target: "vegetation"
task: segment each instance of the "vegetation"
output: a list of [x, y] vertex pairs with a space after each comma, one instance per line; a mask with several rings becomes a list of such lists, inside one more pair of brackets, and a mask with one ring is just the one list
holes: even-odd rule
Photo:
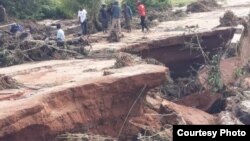
[[210, 90], [214, 92], [218, 92], [218, 91], [222, 90], [224, 85], [221, 77], [220, 67], [220, 63], [221, 57], [222, 56], [216, 55], [214, 56], [213, 56], [211, 60], [210, 59], [208, 64], [207, 64], [209, 68], [208, 81], [209, 87], [210, 85]]
[[[171, 7], [171, 0], [141, 0], [146, 6], [146, 7], [150, 8], [159, 9], [165, 9]], [[133, 11], [137, 10], [136, 9], [136, 1], [134, 0], [123, 0], [123, 3], [126, 3], [131, 6]]]
[[[99, 10], [101, 3], [104, 2], [108, 4], [116, 0], [60, 0], [0, 0], [0, 5], [3, 5], [6, 9], [8, 14], [17, 18], [24, 19], [35, 19], [56, 18], [72, 18], [76, 16], [76, 11], [80, 8], [78, 7], [83, 6], [88, 10], [90, 18], [91, 17], [95, 17]], [[195, 0], [141, 0], [148, 8], [161, 9], [165, 9], [172, 6], [173, 4], [174, 6], [183, 5]], [[121, 0], [122, 3], [128, 3], [132, 8], [134, 12], [136, 9], [136, 0]]]
[[172, 0], [171, 3], [173, 6], [183, 6], [191, 3], [192, 2], [197, 1], [195, 0]]
[[22, 19], [39, 19], [43, 18], [56, 17], [56, 15], [60, 15], [63, 13], [60, 13], [60, 2], [55, 0], [32, 0], [2, 0], [0, 3], [2, 5], [7, 9], [7, 13], [12, 16]]
[[6, 9], [8, 14], [15, 17], [22, 19], [35, 19], [56, 18], [71, 18], [75, 16], [80, 6], [84, 6], [85, 7], [90, 11], [90, 16], [92, 13], [96, 13], [96, 10], [98, 10], [100, 6], [101, 2], [101, 0], [53, 0], [0, 0], [0, 5], [3, 5]]

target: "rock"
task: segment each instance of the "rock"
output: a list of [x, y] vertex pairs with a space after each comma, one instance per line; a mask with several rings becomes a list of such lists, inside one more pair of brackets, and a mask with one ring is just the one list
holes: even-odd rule
[[159, 116], [157, 117], [161, 118], [161, 122], [163, 125], [168, 124], [172, 125], [185, 124], [213, 124], [216, 122], [215, 117], [198, 109], [182, 105], [181, 105], [168, 101], [157, 96], [155, 97], [147, 96], [146, 98], [147, 104], [148, 106], [159, 113]]
[[160, 119], [158, 115], [160, 115], [157, 112], [148, 110], [143, 112], [145, 112], [145, 114], [144, 115], [137, 117], [133, 118], [130, 120], [130, 124], [131, 124], [137, 128], [138, 128], [140, 132], [142, 130], [154, 132], [155, 131], [160, 131], [163, 125], [161, 124]]
[[250, 100], [250, 91], [244, 91], [243, 94], [246, 98], [246, 99]]
[[[132, 118], [129, 122], [131, 124], [135, 127], [130, 130], [138, 130], [137, 139], [150, 140], [158, 140], [167, 141], [172, 139], [172, 135], [171, 126], [170, 124], [169, 128], [161, 122], [161, 117], [163, 116], [165, 116], [160, 114], [155, 111], [148, 108], [144, 108], [144, 115], [143, 115], [139, 117]], [[155, 100], [160, 102], [158, 98]], [[146, 133], [144, 132], [147, 131]], [[147, 97], [148, 99], [148, 96]], [[162, 128], [163, 127], [165, 128]]]
[[[237, 95], [237, 96], [228, 97], [226, 100], [225, 109], [225, 111], [220, 113], [218, 117], [219, 123], [222, 124], [246, 124], [247, 120], [248, 121], [250, 120], [248, 119], [250, 114], [249, 113], [250, 109], [248, 105], [246, 104], [249, 104], [249, 101], [245, 99], [245, 97], [241, 95]], [[245, 94], [247, 93], [245, 92], [244, 92]]]
[[109, 36], [108, 39], [109, 42], [120, 42], [120, 38], [121, 38], [120, 34], [116, 31], [112, 30], [114, 31], [111, 31]]
[[240, 87], [246, 90], [250, 88], [250, 77], [247, 77], [243, 79], [240, 84]]
[[162, 101], [164, 100], [160, 98], [159, 97], [155, 98], [154, 98], [150, 96], [146, 96], [146, 101], [150, 108], [151, 108], [157, 111], [160, 109]]
[[221, 60], [220, 65], [221, 76], [223, 81], [225, 85], [232, 84], [234, 81], [235, 83], [235, 73], [239, 67], [240, 68], [242, 65], [241, 60], [237, 57], [231, 57], [233, 58], [224, 59], [226, 60]]
[[[135, 105], [128, 119], [142, 115], [145, 96], [146, 91], [161, 84], [166, 78], [167, 69], [163, 66], [147, 65], [138, 65], [111, 70], [116, 73], [107, 76], [103, 76], [103, 69], [112, 66], [115, 60], [99, 60], [83, 59], [85, 60], [52, 61], [16, 66], [0, 69], [0, 72], [6, 72], [14, 78], [28, 87], [40, 87], [37, 89], [31, 89], [22, 96], [11, 101], [5, 100], [0, 102], [0, 141], [50, 141], [54, 139], [56, 135], [68, 132], [79, 132], [88, 131], [95, 134], [105, 135], [117, 137], [119, 131], [126, 116], [132, 105], [142, 91], [141, 99]], [[126, 124], [121, 136], [129, 137], [136, 134]], [[83, 71], [92, 68], [96, 68], [97, 72], [85, 72]]]
[[240, 121], [245, 124], [249, 125], [250, 123], [250, 100], [246, 100], [241, 102], [239, 103], [241, 104], [237, 105], [237, 107], [236, 114]]
[[132, 66], [138, 64], [144, 64], [142, 63], [146, 64], [146, 62], [141, 58], [135, 55], [134, 55], [127, 53], [122, 52], [118, 53], [115, 57], [116, 57], [116, 60], [115, 67], [118, 68], [126, 66]]
[[218, 123], [224, 125], [242, 125], [244, 124], [240, 121], [239, 120], [232, 112], [226, 111], [221, 112], [218, 116]]
[[169, 116], [163, 116], [161, 121], [167, 124], [182, 124], [195, 125], [199, 124], [206, 125], [215, 124], [216, 122], [216, 120], [214, 116], [204, 112], [204, 111], [190, 107], [185, 106], [176, 104], [172, 102], [164, 100], [162, 103], [160, 110], [160, 114], [169, 114]]
[[20, 40], [32, 40], [32, 37], [30, 33], [26, 32], [23, 32], [19, 34], [18, 37]]
[[200, 93], [192, 94], [182, 98], [175, 103], [191, 107], [200, 109], [201, 110], [212, 114], [217, 113], [218, 113], [224, 108], [225, 102], [223, 99], [223, 95], [221, 94], [215, 94], [207, 92], [204, 92]]
[[0, 22], [5, 22], [6, 20], [7, 15], [6, 17], [6, 11], [4, 7], [1, 5], [0, 6]]
[[4, 74], [0, 74], [0, 90], [13, 89], [15, 89], [19, 87], [20, 85], [21, 87], [21, 83], [17, 82], [16, 80], [11, 77]]
[[234, 113], [235, 113], [237, 105], [239, 105], [240, 101], [241, 101], [240, 97], [236, 96], [232, 97], [230, 97], [226, 99], [225, 109], [226, 111], [230, 111]]

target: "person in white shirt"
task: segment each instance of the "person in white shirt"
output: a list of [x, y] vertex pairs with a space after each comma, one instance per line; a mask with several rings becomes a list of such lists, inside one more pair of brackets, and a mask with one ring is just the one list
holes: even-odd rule
[[88, 33], [87, 24], [87, 11], [83, 8], [81, 7], [78, 12], [78, 17], [81, 27], [82, 31], [82, 35], [86, 35]]
[[60, 46], [64, 46], [65, 36], [64, 32], [61, 28], [61, 24], [57, 24], [57, 33], [56, 37], [57, 45]]

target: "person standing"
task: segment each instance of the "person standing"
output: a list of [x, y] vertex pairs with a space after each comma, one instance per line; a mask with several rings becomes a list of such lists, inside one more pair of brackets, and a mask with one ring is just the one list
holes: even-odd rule
[[127, 28], [130, 33], [131, 31], [131, 23], [133, 14], [131, 9], [130, 6], [129, 6], [126, 4], [124, 4], [123, 7], [123, 12], [125, 20], [126, 30]]
[[56, 38], [57, 46], [64, 46], [65, 36], [64, 32], [61, 28], [61, 24], [57, 24], [57, 33]]
[[81, 6], [78, 12], [78, 17], [82, 31], [82, 35], [86, 35], [88, 33], [87, 24], [87, 11], [82, 7]]
[[121, 26], [120, 22], [121, 8], [120, 9], [118, 1], [115, 1], [113, 6], [112, 7], [112, 11], [111, 9], [112, 13], [112, 21], [111, 32], [116, 28], [118, 29], [118, 33], [121, 34]]
[[148, 32], [149, 30], [149, 29], [147, 25], [145, 19], [146, 21], [146, 9], [144, 5], [145, 4], [141, 4], [143, 3], [139, 1], [137, 3], [137, 9], [140, 16], [141, 22], [142, 32], [144, 32], [145, 27], [147, 30]]
[[109, 16], [110, 23], [112, 26], [112, 11], [113, 3], [112, 3], [108, 5], [107, 12]]
[[107, 11], [106, 6], [107, 5], [103, 4], [101, 9], [100, 10], [99, 15], [99, 19], [102, 25], [102, 29], [104, 33], [107, 33], [109, 19]]

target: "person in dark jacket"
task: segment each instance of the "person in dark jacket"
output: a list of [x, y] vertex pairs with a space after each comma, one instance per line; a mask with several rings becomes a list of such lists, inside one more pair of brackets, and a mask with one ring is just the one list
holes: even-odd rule
[[116, 1], [113, 6], [112, 9], [112, 20], [111, 33], [116, 27], [118, 29], [118, 33], [121, 34], [121, 28], [120, 19], [121, 13], [121, 9], [119, 5], [118, 1]]
[[131, 9], [130, 6], [129, 6], [126, 4], [124, 4], [123, 7], [123, 12], [125, 20], [125, 21], [126, 30], [127, 28], [130, 33], [131, 31], [131, 23], [133, 14]]
[[104, 33], [107, 33], [109, 19], [107, 11], [106, 6], [107, 5], [103, 4], [101, 10], [100, 8], [99, 17], [99, 21], [100, 21], [102, 25], [102, 29]]
[[113, 3], [112, 3], [108, 5], [107, 11], [111, 25], [112, 25], [112, 11]]
[[19, 24], [15, 23], [11, 25], [10, 28], [10, 32], [14, 34], [18, 32], [23, 32], [24, 30], [23, 26]]

